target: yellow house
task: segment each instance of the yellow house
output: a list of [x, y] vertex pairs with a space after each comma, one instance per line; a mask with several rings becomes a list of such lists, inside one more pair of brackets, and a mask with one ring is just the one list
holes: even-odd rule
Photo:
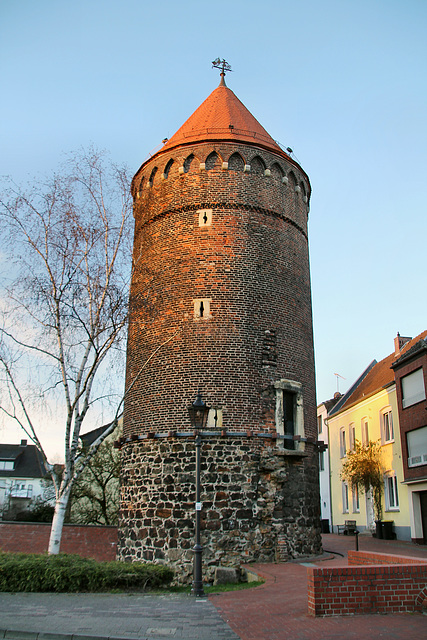
[[[383, 509], [382, 520], [392, 522], [392, 530], [398, 539], [411, 540], [409, 508], [407, 487], [401, 483], [404, 481], [396, 388], [392, 366], [393, 361], [411, 347], [413, 340], [398, 337], [395, 342], [395, 351], [380, 362], [373, 361], [356, 382], [334, 407], [328, 417], [332, 520], [332, 531], [338, 532], [338, 525], [344, 525], [346, 520], [356, 521], [357, 529], [361, 532], [365, 530], [375, 531], [375, 516], [372, 496], [353, 490], [340, 476], [342, 465], [346, 458], [348, 451], [353, 449], [356, 440], [365, 444], [369, 441], [380, 441], [384, 484], [382, 503]], [[385, 525], [386, 530], [390, 531], [390, 525]]]

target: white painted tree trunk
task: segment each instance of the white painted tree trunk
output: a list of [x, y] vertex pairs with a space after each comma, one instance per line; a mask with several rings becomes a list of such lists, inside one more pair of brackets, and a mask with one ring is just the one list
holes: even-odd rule
[[55, 555], [59, 553], [60, 549], [63, 528], [70, 490], [67, 488], [65, 492], [57, 499], [52, 523], [49, 541], [48, 552], [49, 555]]

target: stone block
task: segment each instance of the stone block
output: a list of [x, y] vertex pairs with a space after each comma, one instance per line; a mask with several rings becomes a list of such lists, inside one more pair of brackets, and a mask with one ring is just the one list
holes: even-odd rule
[[235, 584], [239, 583], [240, 579], [240, 569], [229, 567], [216, 567], [214, 577], [214, 585], [229, 584]]

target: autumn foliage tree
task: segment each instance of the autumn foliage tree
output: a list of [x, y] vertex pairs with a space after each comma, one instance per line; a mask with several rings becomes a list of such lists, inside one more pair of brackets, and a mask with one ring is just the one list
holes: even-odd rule
[[[123, 351], [128, 315], [128, 296], [131, 268], [132, 205], [127, 170], [110, 162], [104, 154], [92, 149], [75, 155], [52, 178], [44, 182], [37, 181], [26, 190], [8, 181], [0, 195], [0, 230], [2, 241], [2, 258], [0, 342], [0, 410], [7, 419], [18, 423], [43, 454], [45, 462], [51, 470], [55, 493], [55, 508], [48, 553], [59, 553], [63, 524], [71, 489], [91, 461], [101, 443], [116, 428], [123, 401], [123, 382], [118, 384], [113, 372], [117, 356]], [[45, 455], [41, 434], [49, 409], [64, 437], [64, 471], [59, 479]], [[79, 439], [89, 414], [95, 418], [110, 407], [111, 421], [108, 426], [82, 456]]]
[[342, 480], [347, 481], [352, 488], [357, 487], [360, 492], [366, 494], [371, 490], [373, 495], [375, 514], [377, 520], [381, 520], [382, 516], [383, 473], [381, 458], [381, 445], [377, 442], [370, 441], [366, 444], [362, 444], [356, 440], [354, 450], [347, 451], [345, 463], [343, 463], [340, 475]]

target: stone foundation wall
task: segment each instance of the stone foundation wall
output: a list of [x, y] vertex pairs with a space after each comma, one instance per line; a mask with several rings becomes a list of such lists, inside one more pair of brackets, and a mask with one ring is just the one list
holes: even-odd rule
[[[201, 454], [203, 574], [210, 581], [217, 566], [239, 567], [242, 562], [264, 562], [285, 561], [291, 558], [319, 554], [321, 550], [316, 449], [307, 443], [305, 452], [285, 451], [275, 441], [260, 437], [231, 435], [225, 436], [203, 436]], [[122, 466], [121, 513], [119, 525], [118, 558], [127, 561], [146, 560], [168, 563], [176, 570], [176, 582], [189, 583], [192, 578], [195, 508], [195, 453], [194, 436], [188, 433], [186, 437], [149, 438], [125, 444], [122, 449]]]

